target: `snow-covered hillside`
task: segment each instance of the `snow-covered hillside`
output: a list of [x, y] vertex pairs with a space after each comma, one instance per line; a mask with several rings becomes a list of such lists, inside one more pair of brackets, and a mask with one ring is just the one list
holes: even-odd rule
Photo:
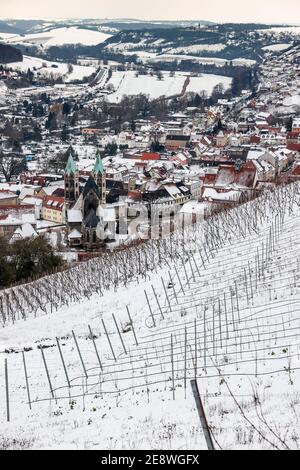
[[187, 92], [193, 92], [198, 93], [204, 90], [207, 92], [208, 96], [211, 96], [213, 89], [216, 85], [221, 84], [224, 86], [224, 91], [230, 88], [232, 81], [233, 80], [229, 77], [222, 76], [210, 74], [204, 74], [198, 77], [190, 77], [190, 81], [187, 88]]
[[117, 102], [121, 101], [122, 97], [126, 95], [137, 95], [141, 93], [149, 95], [152, 100], [163, 96], [171, 96], [181, 94], [186, 78], [184, 75], [177, 74], [176, 76], [172, 77], [167, 73], [163, 73], [163, 79], [159, 80], [156, 76], [142, 75], [136, 76], [135, 71], [129, 71], [127, 72], [114, 72], [112, 77], [107, 85], [108, 88], [112, 87], [116, 91], [108, 97], [108, 100], [112, 102]]
[[9, 63], [9, 66], [11, 69], [26, 72], [30, 69], [34, 73], [39, 76], [48, 76], [51, 74], [55, 77], [64, 77], [64, 82], [69, 82], [78, 80], [82, 80], [86, 77], [90, 76], [96, 71], [96, 67], [94, 66], [72, 65], [70, 69], [69, 64], [58, 62], [52, 62], [42, 59], [28, 56], [24, 56], [22, 62]]
[[[21, 36], [13, 36], [11, 37], [6, 35], [7, 42], [14, 44], [32, 44], [41, 45], [45, 48], [48, 48], [52, 46], [58, 46], [70, 44], [95, 45], [99, 44], [107, 40], [112, 35], [101, 32], [77, 27], [56, 28], [52, 29], [49, 31]], [[2, 36], [1, 32], [0, 36]]]
[[[18, 439], [27, 447], [41, 448], [130, 449], [203, 449], [205, 444], [188, 381], [196, 375], [216, 447], [226, 449], [275, 449], [298, 448], [300, 433], [298, 420], [300, 409], [299, 392], [299, 334], [300, 282], [299, 274], [300, 184], [296, 183], [266, 193], [257, 200], [215, 216], [161, 242], [151, 241], [142, 246], [94, 260], [65, 272], [29, 285], [0, 293], [0, 309], [3, 328], [0, 334], [1, 356], [8, 360], [8, 368], [11, 423], [6, 423], [3, 359], [0, 371], [0, 418], [1, 422], [0, 445], [18, 446]], [[24, 372], [23, 350], [28, 378], [27, 388]]]
[[158, 79], [156, 75], [137, 75], [132, 71], [126, 72], [114, 72], [111, 78], [107, 83], [106, 88], [114, 92], [108, 96], [108, 101], [113, 102], [120, 102], [124, 95], [137, 95], [141, 93], [149, 95], [151, 99], [156, 99], [163, 96], [170, 97], [176, 95], [180, 95], [183, 91], [200, 93], [202, 91], [206, 91], [210, 96], [214, 87], [221, 82], [226, 90], [230, 87], [232, 79], [227, 77], [209, 74], [204, 74], [198, 77], [191, 77], [190, 74], [179, 73], [171, 74], [166, 72], [162, 73], [161, 79]]

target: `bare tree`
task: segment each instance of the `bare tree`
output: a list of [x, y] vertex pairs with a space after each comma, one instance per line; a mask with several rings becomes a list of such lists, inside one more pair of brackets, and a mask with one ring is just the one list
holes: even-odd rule
[[2, 152], [0, 154], [0, 172], [4, 175], [6, 182], [10, 182], [13, 176], [17, 176], [21, 173], [26, 170], [27, 167], [25, 158], [21, 155], [10, 153], [6, 154]]

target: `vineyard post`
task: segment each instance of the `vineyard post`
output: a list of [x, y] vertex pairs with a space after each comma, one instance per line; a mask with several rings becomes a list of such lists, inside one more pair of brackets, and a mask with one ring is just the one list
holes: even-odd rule
[[195, 380], [197, 377], [197, 371], [198, 367], [197, 362], [197, 327], [196, 318], [194, 321], [194, 328], [195, 344]]
[[227, 310], [226, 295], [224, 291], [223, 297], [224, 295], [224, 309], [225, 313], [226, 329], [226, 337], [228, 341], [229, 338], [228, 321]]
[[222, 325], [221, 310], [221, 306], [220, 299], [218, 299], [218, 303], [219, 317], [219, 325], [220, 341], [220, 345], [221, 349], [223, 348], [222, 331]]
[[187, 380], [187, 328], [185, 325], [185, 332], [184, 349], [184, 380], [185, 398], [186, 398]]
[[60, 343], [58, 338], [56, 338], [56, 340], [60, 356], [63, 366], [63, 367], [65, 374], [69, 389], [71, 387], [69, 378], [66, 365], [64, 359], [61, 348]]
[[190, 267], [192, 273], [193, 281], [196, 282], [194, 271], [191, 261], [191, 257], [189, 256], [188, 255], [188, 259]]
[[212, 438], [210, 429], [208, 425], [207, 419], [205, 413], [201, 398], [198, 387], [197, 380], [191, 380], [191, 385], [193, 394], [196, 404], [197, 410], [199, 415], [200, 421], [202, 427], [206, 442], [208, 450], [213, 451], [215, 450]]
[[99, 362], [99, 365], [102, 372], [103, 370], [103, 368], [101, 360], [99, 354], [94, 337], [92, 330], [90, 325], [88, 325], [89, 330], [91, 338], [93, 342], [94, 347], [98, 362]]
[[9, 396], [9, 388], [8, 371], [8, 362], [6, 357], [5, 360], [5, 376], [6, 394], [6, 405], [7, 417], [7, 421], [10, 422], [10, 413]]
[[175, 386], [174, 369], [174, 357], [173, 340], [173, 336], [171, 333], [171, 356], [172, 374], [172, 386], [173, 396], [173, 400], [175, 400]]
[[175, 299], [176, 299], [176, 303], [178, 304], [179, 303], [178, 300], [176, 293], [174, 282], [173, 282], [170, 271], [169, 272], [170, 285], [172, 286]]
[[72, 333], [73, 337], [79, 356], [84, 372], [86, 378], [88, 378], [88, 376], [86, 368], [81, 353], [77, 339], [75, 334], [73, 330], [72, 329]]
[[192, 257], [197, 271], [199, 276], [200, 278], [201, 276], [198, 265], [197, 264], [193, 253], [192, 252]]
[[178, 271], [176, 265], [175, 266], [175, 271], [181, 288], [181, 290], [184, 294], [184, 289], [182, 284], [181, 279], [178, 273]]
[[22, 352], [23, 362], [25, 377], [26, 386], [28, 399], [29, 407], [30, 411], [32, 409], [31, 405], [31, 401], [29, 385], [27, 370], [26, 362], [25, 358], [25, 354], [23, 350]]
[[163, 320], [164, 320], [164, 316], [163, 313], [162, 308], [158, 299], [158, 297], [155, 290], [153, 285], [151, 285], [152, 289], [153, 292], [158, 306]]
[[116, 363], [117, 361], [114, 351], [110, 338], [107, 331], [106, 326], [103, 319], [102, 318], [102, 323], [105, 333], [106, 336], [112, 353], [113, 357], [115, 361]]
[[153, 322], [153, 326], [156, 327], [156, 324], [154, 316], [150, 303], [146, 290], [144, 290], [144, 292], [147, 302], [150, 312]]
[[163, 278], [161, 276], [161, 281], [164, 289], [165, 295], [170, 309], [171, 311], [171, 306], [167, 291]]
[[213, 327], [212, 331], [213, 339], [213, 355], [215, 355], [215, 304], [213, 304]]
[[185, 264], [183, 261], [183, 266], [185, 274], [185, 275], [187, 282], [188, 288], [190, 288], [190, 284], [186, 269]]
[[251, 299], [252, 297], [252, 300], [254, 296], [253, 291], [252, 280], [252, 276], [250, 263], [248, 260], [248, 266], [250, 281]]
[[249, 297], [248, 286], [247, 277], [246, 268], [244, 268], [244, 273], [245, 285], [246, 291], [247, 301], [248, 305], [250, 300]]
[[237, 330], [236, 329], [235, 320], [234, 314], [234, 310], [233, 297], [232, 291], [230, 291], [231, 303], [232, 319], [233, 327], [233, 331]]
[[238, 319], [240, 323], [240, 311], [239, 307], [238, 292], [237, 281], [235, 281], [235, 286], [236, 300], [238, 315]]
[[120, 330], [118, 325], [114, 314], [112, 314], [115, 325], [121, 342], [122, 344], [122, 346], [126, 355], [127, 355], [127, 352], [124, 341], [123, 340]]
[[40, 348], [44, 365], [47, 377], [50, 390], [53, 399], [54, 397], [55, 399], [53, 389], [52, 385], [48, 368], [44, 352], [42, 346], [40, 346]]
[[203, 266], [203, 267], [206, 271], [205, 263], [200, 249], [199, 252]]
[[206, 375], [207, 373], [207, 351], [206, 334], [206, 305], [204, 308], [204, 368]]
[[130, 307], [126, 306], [127, 311], [130, 323], [130, 324], [132, 328], [133, 333], [136, 345], [137, 346], [138, 346], [138, 342], [134, 327], [132, 319], [130, 313], [129, 308]]

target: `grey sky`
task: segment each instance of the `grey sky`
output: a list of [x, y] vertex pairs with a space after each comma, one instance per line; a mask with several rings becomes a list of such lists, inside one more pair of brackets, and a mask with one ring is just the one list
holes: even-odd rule
[[300, 0], [253, 0], [249, 2], [241, 0], [186, 0], [182, 2], [174, 0], [57, 0], [0, 0], [0, 17], [19, 18], [71, 18], [128, 18], [155, 19], [204, 19], [225, 22], [230, 21], [253, 22], [279, 22], [300, 23]]

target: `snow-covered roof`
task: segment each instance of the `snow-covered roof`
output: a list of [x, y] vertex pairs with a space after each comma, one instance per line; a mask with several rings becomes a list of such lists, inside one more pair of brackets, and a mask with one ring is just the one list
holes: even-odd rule
[[12, 237], [11, 241], [14, 241], [18, 239], [35, 238], [39, 235], [37, 233], [30, 223], [25, 223], [19, 228], [15, 231], [13, 236]]
[[71, 223], [81, 223], [83, 220], [83, 216], [81, 210], [77, 209], [71, 209], [67, 211], [68, 222]]
[[241, 194], [241, 191], [237, 190], [232, 190], [224, 192], [218, 192], [216, 189], [212, 188], [205, 188], [203, 195], [203, 198], [206, 199], [216, 201], [238, 201], [239, 198]]
[[82, 238], [82, 234], [77, 230], [75, 229], [68, 235], [68, 239], [73, 239]]

